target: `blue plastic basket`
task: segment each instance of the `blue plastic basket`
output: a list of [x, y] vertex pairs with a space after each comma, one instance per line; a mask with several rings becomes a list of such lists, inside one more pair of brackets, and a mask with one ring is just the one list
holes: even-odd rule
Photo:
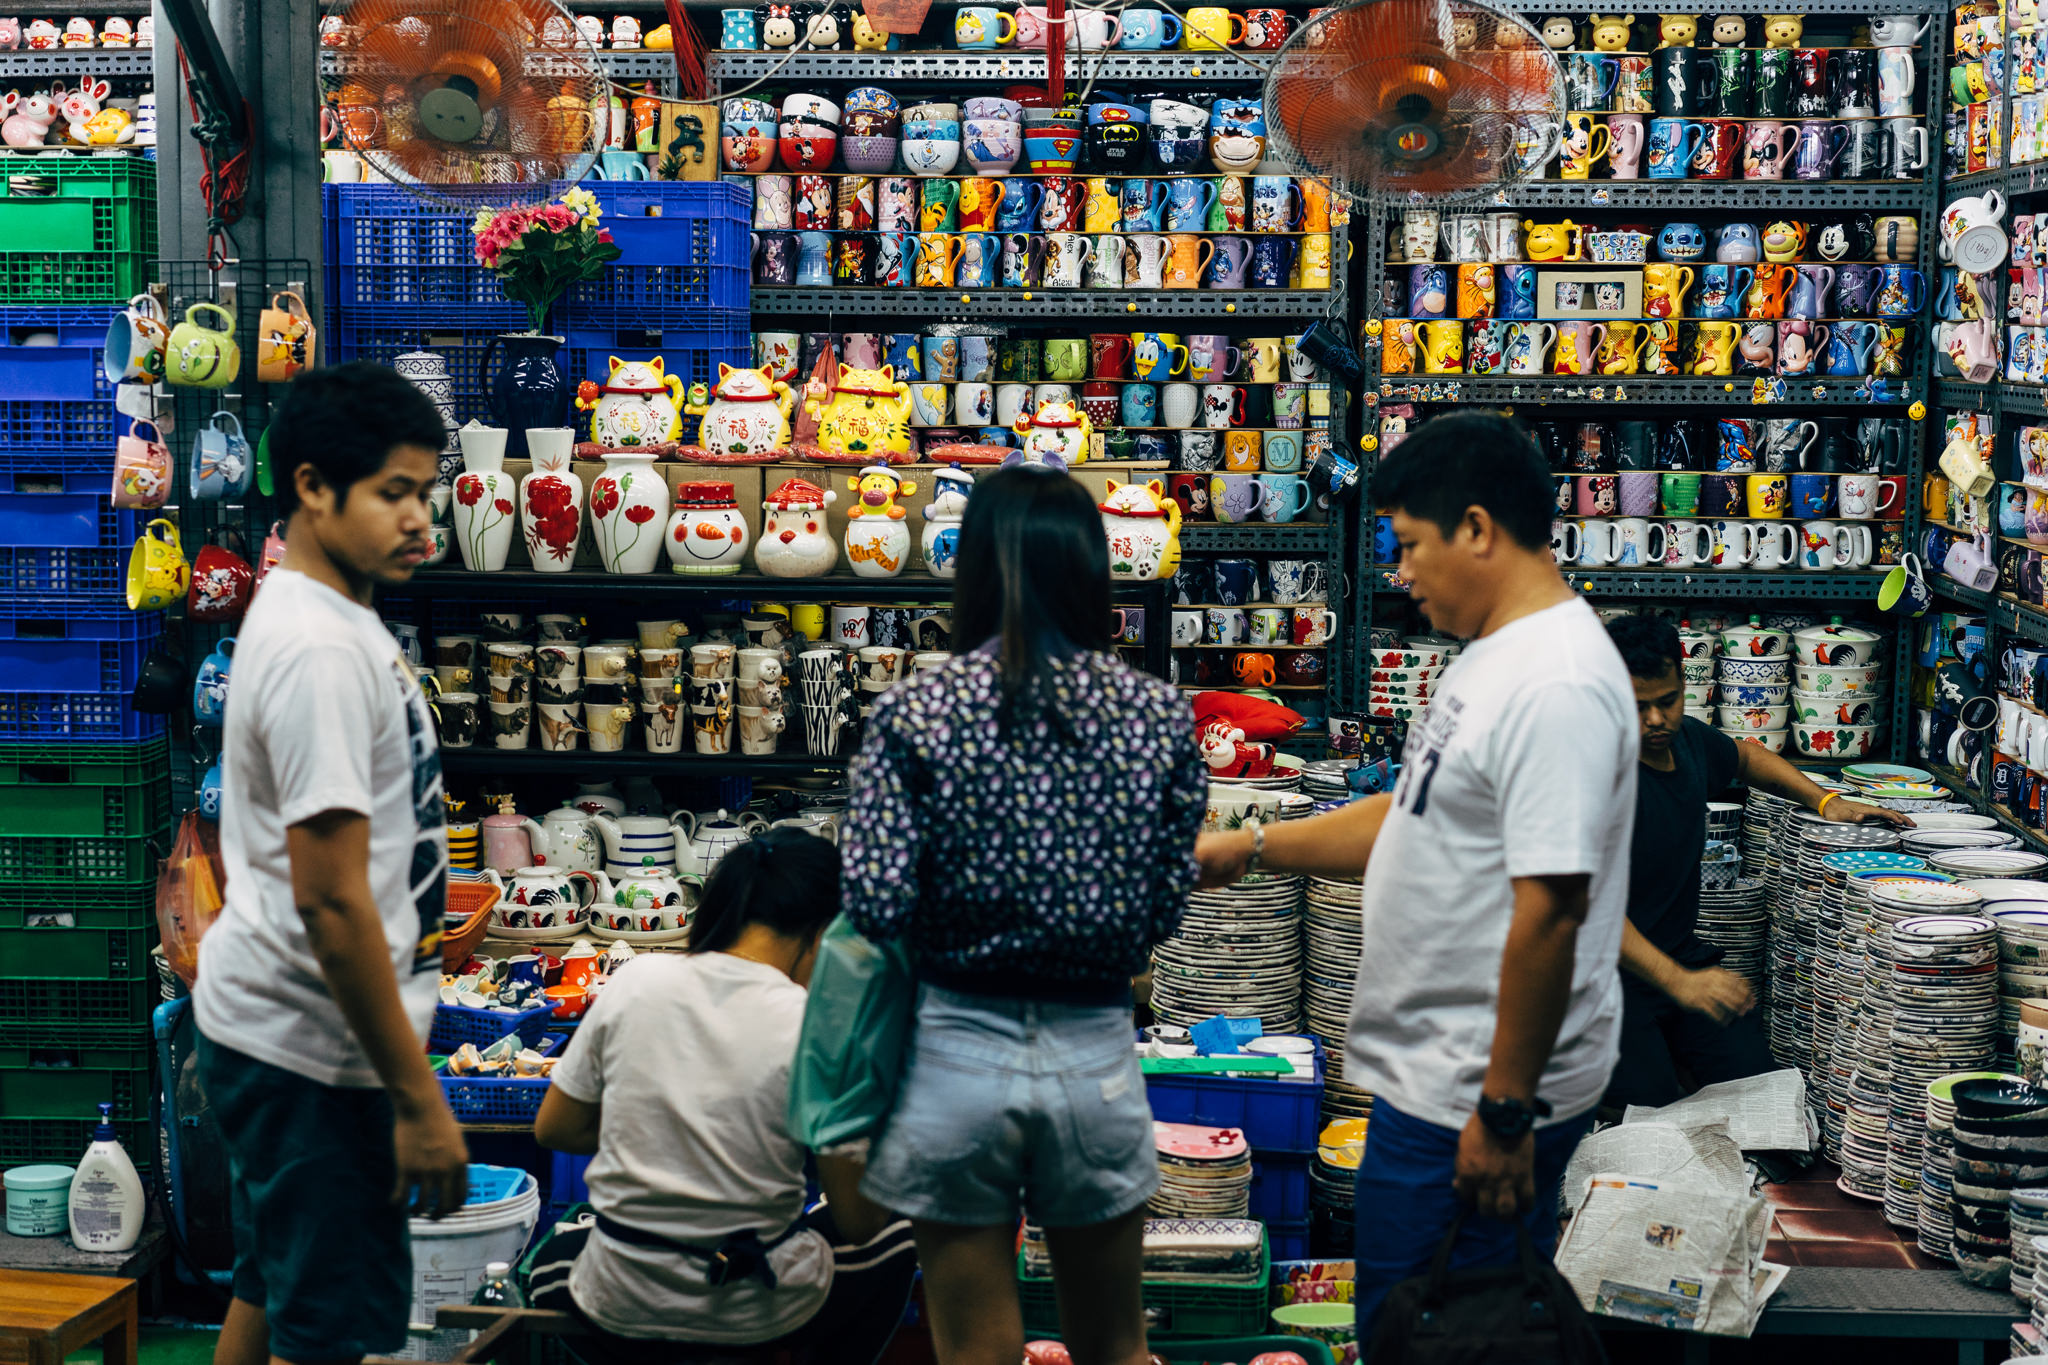
[[[444, 1074], [439, 1079], [452, 1113], [460, 1123], [530, 1123], [537, 1115], [551, 1083], [547, 1077], [458, 1077]], [[559, 1035], [546, 1035], [535, 1047], [544, 1055], [552, 1055], [559, 1051], [563, 1040]]]
[[452, 1053], [466, 1043], [483, 1049], [509, 1033], [518, 1033], [525, 1046], [537, 1046], [545, 1034], [555, 1006], [551, 1001], [521, 1014], [443, 1004], [437, 1004], [428, 1042], [429, 1051], [443, 1054]]
[[[110, 308], [34, 309], [0, 309], [0, 392], [11, 400], [112, 402], [113, 392], [102, 365], [107, 325], [117, 310]], [[57, 344], [24, 345], [29, 336], [54, 337]]]
[[15, 548], [94, 549], [118, 548], [125, 554], [140, 534], [143, 518], [134, 510], [115, 507], [108, 493], [111, 474], [101, 474], [97, 492], [65, 492], [62, 480], [31, 481], [12, 490], [0, 491], [0, 546]]
[[126, 694], [0, 692], [0, 743], [85, 743], [134, 742], [158, 737], [166, 733], [166, 717], [159, 715], [147, 715], [134, 711]]
[[1324, 1067], [1321, 1044], [1315, 1044], [1315, 1080], [1311, 1082], [1263, 1077], [1186, 1074], [1153, 1075], [1146, 1078], [1148, 1097], [1154, 1118], [1159, 1121], [1238, 1128], [1256, 1153], [1310, 1153], [1315, 1150], [1320, 1126], [1319, 1113], [1323, 1092]]
[[576, 284], [564, 299], [571, 317], [619, 323], [689, 322], [711, 310], [746, 312], [750, 307], [750, 242], [751, 196], [746, 187], [722, 181], [688, 182], [621, 181], [591, 185], [621, 256], [598, 280]]
[[113, 449], [109, 446], [101, 449], [43, 449], [0, 450], [0, 492], [45, 495], [108, 494], [112, 481]]
[[568, 344], [565, 370], [572, 384], [586, 379], [603, 384], [609, 375], [609, 359], [647, 360], [658, 354], [663, 360], [665, 373], [681, 378], [686, 386], [698, 383], [716, 385], [720, 362], [737, 366], [752, 364], [752, 341], [749, 316], [742, 313], [702, 316], [687, 326], [632, 324], [612, 326], [571, 325], [564, 328]]
[[39, 693], [116, 694], [124, 698], [135, 689], [143, 661], [162, 628], [161, 613], [130, 613], [127, 622], [113, 616], [77, 619], [10, 614], [21, 610], [20, 604], [12, 604], [9, 614], [0, 614], [0, 696], [33, 690]]
[[507, 298], [494, 272], [476, 260], [471, 225], [476, 212], [432, 203], [401, 187], [378, 185], [327, 185], [323, 191], [329, 236], [327, 305], [330, 326], [339, 315], [396, 322], [450, 317], [450, 309], [475, 322], [501, 320], [511, 325], [498, 330], [519, 330], [526, 316], [525, 306]]
[[0, 401], [0, 450], [35, 451], [54, 449], [88, 449], [104, 453], [109, 469], [116, 434], [114, 403], [97, 399], [68, 401], [14, 400]]
[[[499, 335], [524, 329], [525, 322], [508, 323], [474, 319], [458, 313], [459, 322], [405, 320], [351, 310], [329, 311], [326, 340], [331, 361], [367, 360], [391, 367], [399, 354], [425, 350], [443, 357], [452, 387], [453, 415], [458, 424], [474, 419], [490, 422], [486, 395], [489, 382], [503, 362], [503, 347], [492, 359], [488, 373], [482, 368], [491, 342]], [[569, 373], [564, 359], [558, 355], [570, 388], [563, 402], [563, 421], [569, 421], [576, 376]]]
[[1307, 1221], [1294, 1225], [1278, 1225], [1268, 1222], [1267, 1235], [1272, 1258], [1276, 1264], [1283, 1260], [1300, 1260], [1309, 1258], [1311, 1229]]
[[1306, 1224], [1311, 1215], [1309, 1162], [1314, 1158], [1294, 1155], [1271, 1155], [1255, 1150], [1248, 1208], [1249, 1216], [1270, 1224]]

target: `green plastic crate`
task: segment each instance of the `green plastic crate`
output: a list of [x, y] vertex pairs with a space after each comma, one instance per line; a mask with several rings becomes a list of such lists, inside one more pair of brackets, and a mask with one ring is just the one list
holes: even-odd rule
[[87, 885], [128, 884], [155, 879], [160, 855], [169, 849], [170, 828], [165, 825], [154, 832], [130, 837], [0, 837], [0, 881], [42, 885]]
[[[1270, 1245], [1262, 1245], [1260, 1271], [1257, 1280], [1245, 1283], [1193, 1282], [1145, 1282], [1142, 1288], [1148, 1339], [1170, 1340], [1250, 1338], [1269, 1328]], [[1033, 1338], [1056, 1336], [1059, 1330], [1058, 1308], [1053, 1279], [1026, 1276], [1022, 1249], [1018, 1253], [1018, 1289], [1026, 1335]]]
[[89, 883], [24, 884], [0, 880], [0, 926], [22, 927], [54, 916], [60, 924], [84, 927], [116, 928], [129, 927], [154, 920], [156, 873], [153, 866], [144, 877], [119, 881], [93, 881]]
[[[0, 1171], [24, 1165], [50, 1163], [77, 1166], [93, 1140], [98, 1120], [38, 1119], [0, 1119]], [[154, 1185], [158, 1147], [155, 1125], [147, 1120], [115, 1121], [114, 1126], [116, 1135], [145, 1185]]]
[[0, 745], [0, 836], [124, 837], [147, 834], [164, 827], [171, 819], [168, 740], [160, 738], [137, 746], [81, 746], [74, 750]]
[[0, 177], [37, 174], [56, 183], [49, 196], [0, 198], [0, 304], [73, 304], [120, 303], [147, 288], [154, 273], [157, 242], [154, 163], [141, 157], [0, 156]]
[[160, 991], [154, 980], [142, 979], [121, 982], [50, 979], [0, 979], [0, 1027], [50, 1021], [69, 1029], [103, 1033], [147, 1026], [153, 1007], [160, 1002]]
[[0, 978], [72, 979], [104, 982], [146, 980], [155, 973], [150, 956], [158, 931], [154, 922], [114, 928], [41, 924], [34, 927], [4, 924], [9, 912], [0, 909]]
[[115, 1120], [146, 1120], [150, 1114], [155, 1047], [147, 1029], [130, 1029], [116, 1035], [75, 1034], [14, 1043], [0, 1038], [0, 1113], [14, 1119], [90, 1120], [97, 1117], [101, 1103], [111, 1103]]

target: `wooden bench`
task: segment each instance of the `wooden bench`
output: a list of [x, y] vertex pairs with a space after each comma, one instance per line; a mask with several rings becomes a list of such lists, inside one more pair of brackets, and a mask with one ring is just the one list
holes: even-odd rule
[[61, 1365], [68, 1355], [98, 1341], [102, 1347], [105, 1365], [138, 1365], [138, 1309], [137, 1280], [0, 1269], [0, 1360], [24, 1360], [30, 1365]]

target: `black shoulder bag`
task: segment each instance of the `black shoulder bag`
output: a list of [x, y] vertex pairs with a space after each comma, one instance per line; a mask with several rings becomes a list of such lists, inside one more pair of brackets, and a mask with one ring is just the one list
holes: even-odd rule
[[1605, 1365], [1605, 1352], [1572, 1287], [1556, 1269], [1539, 1257], [1525, 1227], [1517, 1222], [1518, 1265], [1449, 1270], [1449, 1261], [1465, 1216], [1461, 1211], [1439, 1247], [1428, 1273], [1396, 1284], [1382, 1306], [1365, 1363], [1373, 1365]]

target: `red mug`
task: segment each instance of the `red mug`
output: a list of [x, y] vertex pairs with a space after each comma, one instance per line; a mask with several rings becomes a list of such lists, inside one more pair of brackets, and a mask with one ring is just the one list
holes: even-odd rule
[[233, 622], [243, 614], [253, 593], [254, 570], [242, 556], [210, 543], [200, 549], [194, 559], [188, 596], [188, 615], [192, 620], [213, 623]]
[[1169, 496], [1179, 503], [1184, 521], [1210, 520], [1210, 512], [1208, 485], [1209, 475], [1205, 473], [1176, 473], [1167, 475], [1167, 488]]
[[1069, 175], [1052, 175], [1039, 178], [1044, 192], [1040, 207], [1039, 228], [1046, 232], [1079, 232], [1087, 189], [1083, 180]]
[[792, 223], [795, 230], [831, 231], [835, 225], [833, 179], [824, 175], [802, 174], [795, 177]]
[[1248, 9], [1244, 12], [1245, 34], [1241, 46], [1247, 49], [1270, 51], [1280, 48], [1298, 25], [1295, 20], [1283, 10], [1269, 8]]
[[1898, 521], [1905, 518], [1907, 499], [1907, 480], [1902, 476], [1883, 476], [1880, 480], [1878, 500], [1878, 519]]
[[1128, 333], [1090, 335], [1091, 371], [1092, 377], [1098, 380], [1118, 381], [1128, 379], [1127, 368], [1133, 345]]
[[1112, 381], [1097, 379], [1088, 381], [1082, 385], [1082, 408], [1097, 431], [1120, 425], [1121, 385]]
[[1698, 179], [1725, 180], [1733, 178], [1745, 137], [1745, 126], [1742, 121], [1730, 119], [1702, 120], [1707, 133], [1690, 167], [1692, 176]]

